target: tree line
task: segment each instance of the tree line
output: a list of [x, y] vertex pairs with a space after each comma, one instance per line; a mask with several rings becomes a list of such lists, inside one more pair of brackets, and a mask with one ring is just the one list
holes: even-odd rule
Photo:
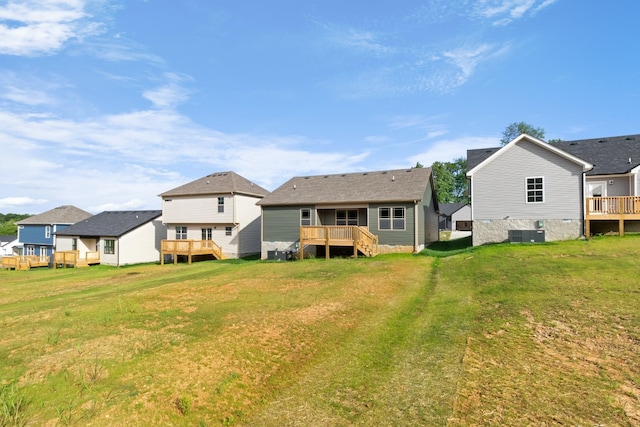
[[12, 213], [4, 214], [0, 213], [0, 235], [13, 235], [17, 234], [17, 226], [15, 223], [26, 218], [32, 215], [26, 214], [18, 214]]

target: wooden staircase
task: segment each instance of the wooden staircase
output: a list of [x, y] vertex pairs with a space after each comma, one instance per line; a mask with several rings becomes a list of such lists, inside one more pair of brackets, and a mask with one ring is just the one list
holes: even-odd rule
[[177, 256], [182, 255], [188, 257], [188, 263], [191, 264], [193, 255], [212, 255], [215, 259], [222, 260], [227, 258], [222, 251], [222, 247], [212, 240], [163, 240], [161, 244], [161, 250], [160, 259], [161, 265], [164, 265], [164, 261], [165, 255], [172, 255], [174, 264], [177, 263]]
[[369, 231], [366, 227], [358, 226], [300, 226], [300, 247], [299, 258], [301, 261], [304, 257], [304, 248], [309, 245], [325, 246], [325, 254], [328, 259], [330, 246], [343, 246], [354, 247], [354, 258], [360, 253], [365, 256], [372, 257], [378, 255], [378, 237]]

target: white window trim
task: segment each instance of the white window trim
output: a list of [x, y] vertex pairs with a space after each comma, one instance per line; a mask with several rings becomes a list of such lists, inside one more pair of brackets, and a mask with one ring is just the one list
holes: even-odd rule
[[309, 219], [308, 217], [309, 222], [308, 226], [311, 226], [312, 224], [311, 209], [309, 208], [301, 208], [300, 211], [300, 225], [302, 226], [306, 226], [302, 224], [303, 216], [302, 218], [302, 213], [303, 211], [307, 211], [309, 214]]
[[[545, 181], [544, 176], [533, 176], [531, 177], [525, 177], [525, 203], [528, 204], [544, 204], [546, 200], [545, 183]], [[538, 178], [542, 180], [542, 201], [536, 201], [530, 202], [529, 199], [529, 191], [538, 191], [536, 190], [529, 190], [528, 187], [528, 180], [533, 179], [538, 179]]]
[[45, 228], [45, 238], [49, 239], [50, 237], [51, 239], [51, 226], [47, 225]]

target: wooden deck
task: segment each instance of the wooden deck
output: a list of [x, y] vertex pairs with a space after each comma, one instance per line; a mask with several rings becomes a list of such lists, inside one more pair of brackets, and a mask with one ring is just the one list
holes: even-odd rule
[[50, 257], [48, 256], [28, 255], [24, 256], [6, 256], [2, 257], [1, 268], [4, 269], [25, 270], [29, 270], [33, 267], [49, 267]]
[[226, 258], [224, 255], [220, 246], [212, 240], [163, 240], [161, 243], [161, 250], [160, 259], [161, 265], [164, 265], [164, 261], [165, 255], [172, 255], [174, 264], [177, 264], [177, 256], [187, 256], [189, 265], [192, 263], [192, 257], [195, 255], [211, 255], [220, 260]]
[[624, 221], [629, 220], [640, 221], [640, 196], [615, 196], [611, 197], [592, 197], [586, 199], [586, 227], [585, 234], [588, 239], [591, 235], [591, 221], [618, 221], [619, 225], [619, 232], [620, 236], [624, 235]]
[[300, 240], [299, 259], [304, 260], [304, 247], [307, 245], [316, 245], [325, 246], [325, 255], [328, 260], [329, 257], [331, 246], [353, 247], [353, 254], [356, 258], [359, 252], [368, 257], [376, 256], [378, 253], [378, 237], [370, 232], [366, 227], [354, 226], [300, 226]]
[[70, 251], [58, 251], [54, 253], [54, 261], [53, 265], [54, 269], [72, 267], [72, 268], [85, 267], [92, 265], [100, 264], [100, 253], [95, 251], [90, 252], [86, 252], [85, 257], [81, 257], [79, 250], [74, 250]]

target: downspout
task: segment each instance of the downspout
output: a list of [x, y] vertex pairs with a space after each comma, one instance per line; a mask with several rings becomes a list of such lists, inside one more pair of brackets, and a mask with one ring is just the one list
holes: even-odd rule
[[419, 218], [418, 201], [414, 201], [414, 253], [418, 253], [419, 251]]
[[263, 252], [264, 232], [264, 212], [263, 207], [264, 206], [260, 205], [260, 225], [261, 223], [260, 232], [260, 255], [261, 259], [266, 259], [264, 258], [263, 257]]
[[586, 235], [586, 216], [587, 214], [586, 195], [585, 191], [586, 187], [586, 172], [582, 172], [582, 187], [581, 192], [582, 198], [581, 196], [582, 212], [582, 234], [585, 238], [589, 238], [590, 237]]

